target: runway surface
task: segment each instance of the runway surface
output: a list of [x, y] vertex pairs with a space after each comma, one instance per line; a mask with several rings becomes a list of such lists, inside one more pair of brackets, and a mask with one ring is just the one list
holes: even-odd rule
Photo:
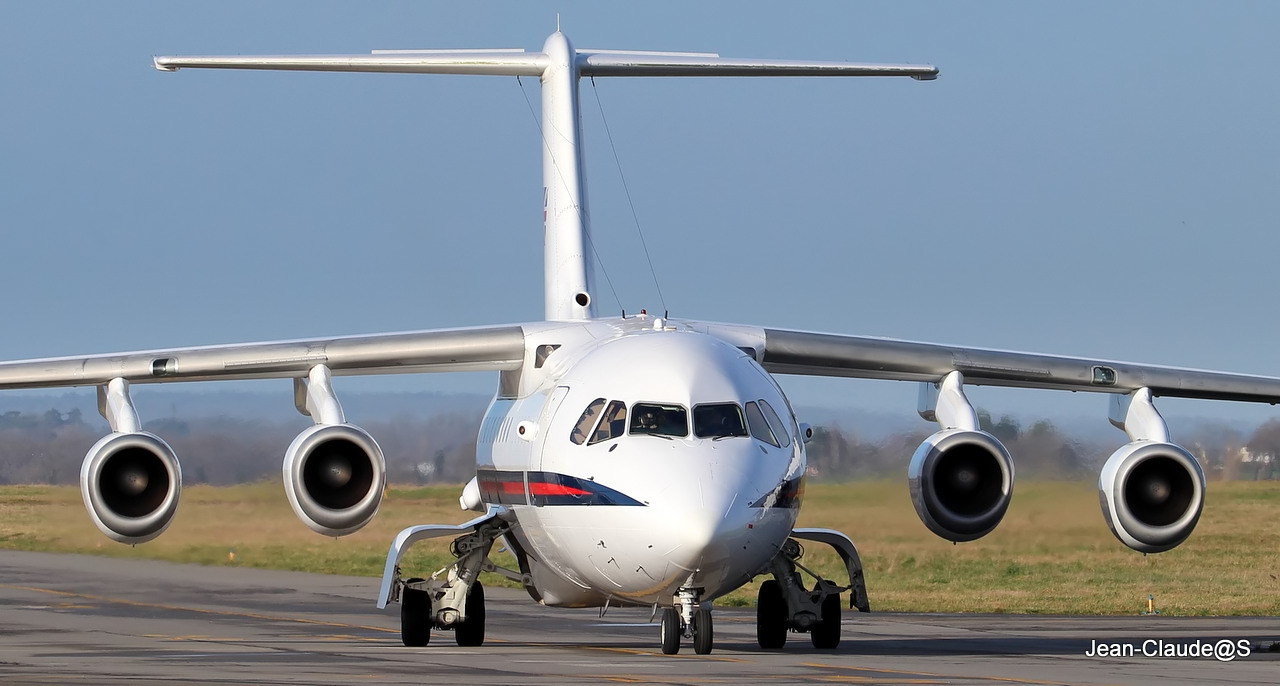
[[[1077, 617], [899, 614], [861, 614], [846, 610], [843, 642], [836, 651], [814, 651], [805, 635], [792, 635], [784, 651], [763, 652], [755, 645], [753, 608], [716, 608], [714, 653], [697, 657], [687, 643], [677, 657], [660, 654], [658, 630], [645, 610], [562, 610], [539, 607], [520, 591], [488, 588], [488, 640], [482, 648], [457, 648], [450, 633], [436, 632], [426, 648], [405, 648], [398, 639], [398, 604], [381, 611], [374, 606], [377, 580], [224, 567], [206, 567], [0, 550], [0, 684], [107, 684], [180, 682], [194, 684], [543, 684], [619, 682], [644, 683], [883, 683], [887, 684], [1274, 683], [1280, 680], [1280, 653], [1268, 649], [1280, 639], [1280, 620], [1267, 618]], [[1143, 656], [1143, 646], [1156, 647], [1173, 646], [1243, 640], [1253, 654], [1231, 660]], [[1134, 645], [1132, 657], [1087, 657], [1093, 641]]]

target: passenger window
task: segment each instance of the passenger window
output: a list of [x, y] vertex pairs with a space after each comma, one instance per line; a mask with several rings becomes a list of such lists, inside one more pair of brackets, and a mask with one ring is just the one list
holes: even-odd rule
[[625, 432], [626, 426], [626, 407], [623, 402], [614, 400], [610, 402], [599, 425], [591, 439], [588, 445], [592, 445], [622, 436]]
[[775, 437], [781, 442], [781, 447], [788, 447], [791, 440], [786, 429], [785, 425], [770, 405], [762, 398], [759, 402], [761, 408]]
[[780, 447], [763, 414], [755, 402], [748, 402], [746, 405], [746, 416], [751, 436], [776, 447]]
[[605, 398], [598, 398], [591, 402], [581, 416], [571, 434], [571, 441], [575, 444], [581, 445], [586, 441], [588, 436], [598, 420], [601, 409], [605, 406]]
[[735, 403], [720, 403], [699, 405], [693, 408], [694, 435], [700, 438], [721, 438], [739, 436], [748, 436], [741, 408]]
[[653, 435], [673, 437], [684, 437], [688, 435], [688, 421], [686, 408], [679, 405], [667, 405], [648, 403], [638, 403], [633, 406], [629, 432], [634, 435]]

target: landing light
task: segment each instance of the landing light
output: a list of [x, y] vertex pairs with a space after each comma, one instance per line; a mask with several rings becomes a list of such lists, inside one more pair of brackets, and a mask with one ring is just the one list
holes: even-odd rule
[[1092, 382], [1094, 385], [1109, 386], [1114, 386], [1117, 381], [1117, 373], [1115, 369], [1104, 366], [1094, 366], [1092, 372]]
[[532, 441], [536, 438], [538, 431], [538, 427], [536, 423], [532, 421], [526, 420], [519, 423], [517, 427], [517, 432], [521, 438], [527, 441]]

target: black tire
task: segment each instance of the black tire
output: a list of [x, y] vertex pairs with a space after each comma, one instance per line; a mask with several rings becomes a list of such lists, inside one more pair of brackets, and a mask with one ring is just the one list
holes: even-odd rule
[[811, 639], [813, 647], [818, 649], [829, 650], [837, 648], [841, 640], [841, 628], [842, 608], [839, 594], [828, 595], [823, 601], [821, 608], [821, 619], [811, 632]]
[[787, 606], [779, 584], [776, 580], [770, 579], [762, 583], [758, 593], [757, 612], [757, 638], [759, 646], [766, 650], [777, 650], [783, 648], [786, 642], [788, 630], [787, 621]]
[[454, 628], [455, 640], [458, 646], [467, 647], [475, 647], [483, 645], [486, 625], [484, 589], [480, 581], [476, 580], [472, 585], [465, 602], [466, 614], [466, 620]]
[[[401, 632], [403, 645], [411, 647], [422, 647], [429, 644], [433, 618], [431, 596], [429, 592], [423, 590], [404, 588], [401, 593]], [[410, 579], [407, 583], [418, 582], [422, 579]]]
[[693, 637], [695, 653], [701, 655], [706, 655], [712, 652], [714, 635], [711, 609], [703, 608], [695, 612], [693, 618]]
[[663, 610], [661, 621], [661, 644], [662, 654], [673, 655], [679, 653], [681, 636], [680, 617], [675, 608], [667, 608]]

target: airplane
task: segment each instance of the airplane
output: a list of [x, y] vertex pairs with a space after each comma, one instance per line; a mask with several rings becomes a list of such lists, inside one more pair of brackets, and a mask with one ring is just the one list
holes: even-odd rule
[[[997, 438], [981, 429], [966, 384], [1096, 392], [1110, 397], [1108, 417], [1130, 439], [1107, 459], [1098, 480], [1102, 514], [1119, 542], [1144, 554], [1170, 550], [1191, 535], [1204, 505], [1205, 476], [1194, 456], [1174, 443], [1152, 399], [1158, 396], [1280, 403], [1280, 378], [869, 337], [680, 319], [646, 313], [602, 317], [597, 306], [582, 158], [579, 83], [583, 77], [873, 76], [934, 80], [940, 72], [934, 66], [724, 58], [715, 54], [577, 49], [558, 28], [539, 50], [391, 50], [359, 55], [154, 57], [162, 71], [197, 68], [481, 75], [538, 78], [541, 82], [544, 234], [544, 319], [525, 323], [0, 362], [0, 389], [94, 386], [110, 432], [89, 449], [81, 470], [81, 493], [92, 522], [109, 538], [130, 545], [148, 541], [166, 531], [179, 505], [182, 477], [178, 457], [162, 438], [144, 429], [130, 395], [132, 384], [274, 378], [293, 379], [295, 408], [315, 422], [289, 444], [281, 467], [286, 496], [299, 520], [319, 534], [336, 537], [356, 532], [376, 515], [386, 486], [386, 459], [373, 436], [347, 421], [333, 385], [333, 376], [468, 371], [498, 372], [498, 387], [478, 431], [475, 477], [461, 490], [460, 507], [479, 514], [463, 524], [429, 524], [404, 528], [390, 544], [376, 606], [400, 602], [401, 639], [406, 646], [428, 646], [433, 631], [451, 631], [458, 646], [481, 646], [486, 630], [483, 571], [505, 576], [546, 607], [652, 607], [662, 653], [675, 655], [688, 640], [699, 655], [714, 649], [713, 601], [760, 576], [756, 638], [761, 649], [781, 649], [792, 633], [806, 634], [818, 649], [835, 649], [841, 641], [842, 593], [862, 613], [870, 610], [859, 551], [844, 532], [795, 526], [803, 498], [809, 426], [800, 422], [774, 375], [792, 374], [898, 380], [920, 384], [918, 414], [939, 426], [907, 462], [910, 493], [917, 516], [934, 534], [958, 543], [990, 534], [1009, 508], [1015, 477], [1013, 457]], [[431, 574], [412, 575], [400, 566], [405, 552], [421, 540], [452, 537], [453, 563]], [[832, 547], [846, 565], [840, 582], [823, 578], [802, 564], [802, 541]], [[501, 567], [490, 558], [496, 544], [512, 552], [516, 569]]]

